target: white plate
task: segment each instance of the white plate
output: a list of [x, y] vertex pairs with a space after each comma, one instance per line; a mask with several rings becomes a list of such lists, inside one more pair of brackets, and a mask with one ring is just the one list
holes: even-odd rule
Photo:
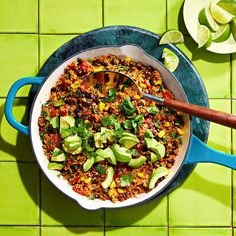
[[[183, 11], [184, 21], [187, 29], [192, 38], [197, 42], [197, 31], [199, 23], [198, 21], [198, 17], [199, 13], [203, 7], [211, 2], [219, 2], [216, 0], [185, 0], [184, 5]], [[236, 42], [234, 39], [232, 33], [228, 40], [224, 41], [225, 42], [218, 43], [212, 42], [211, 46], [206, 50], [216, 53], [223, 54], [227, 54], [236, 52]]]

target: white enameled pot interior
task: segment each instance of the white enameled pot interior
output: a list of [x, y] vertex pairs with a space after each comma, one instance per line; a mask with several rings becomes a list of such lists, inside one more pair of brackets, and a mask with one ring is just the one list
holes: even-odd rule
[[139, 61], [146, 65], [149, 65], [158, 70], [159, 70], [162, 76], [165, 86], [174, 93], [176, 101], [177, 100], [188, 102], [183, 90], [177, 81], [169, 71], [159, 62], [145, 53], [143, 50], [136, 46], [130, 45], [125, 45], [120, 47], [104, 47], [92, 49], [77, 54], [72, 57], [59, 66], [46, 80], [37, 94], [32, 108], [30, 124], [30, 128], [32, 144], [36, 158], [40, 166], [50, 181], [59, 189], [64, 193], [78, 202], [84, 208], [92, 210], [102, 208], [113, 208], [130, 206], [147, 200], [162, 191], [175, 176], [177, 171], [180, 169], [186, 154], [188, 148], [190, 133], [190, 120], [188, 115], [183, 116], [185, 124], [184, 127], [184, 131], [183, 142], [174, 165], [171, 169], [167, 178], [161, 182], [158, 186], [148, 193], [142, 194], [136, 198], [132, 198], [124, 201], [114, 203], [110, 201], [103, 201], [98, 199], [92, 200], [86, 199], [88, 198], [73, 191], [71, 186], [63, 178], [59, 176], [59, 172], [50, 170], [47, 168], [48, 160], [44, 154], [39, 134], [38, 123], [38, 118], [40, 115], [42, 104], [48, 100], [51, 87], [55, 85], [56, 82], [64, 71], [64, 68], [78, 57], [87, 58], [104, 55], [111, 54], [119, 56], [130, 56], [135, 61]]

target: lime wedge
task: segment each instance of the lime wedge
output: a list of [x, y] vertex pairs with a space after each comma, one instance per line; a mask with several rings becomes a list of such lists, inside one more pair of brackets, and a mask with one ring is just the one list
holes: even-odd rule
[[168, 31], [163, 34], [159, 43], [159, 45], [171, 43], [175, 44], [182, 43], [184, 42], [184, 38], [182, 33], [180, 31], [176, 30], [170, 30]]
[[200, 11], [198, 19], [199, 19], [199, 23], [202, 25], [206, 25], [210, 30], [215, 32], [216, 31], [220, 28], [219, 27], [217, 23], [215, 21], [211, 14], [210, 10], [210, 6], [208, 5]]
[[231, 14], [235, 16], [236, 16], [236, 0], [222, 0], [218, 3], [216, 4]]
[[199, 25], [198, 30], [198, 36], [197, 34], [198, 42], [198, 48], [206, 48], [210, 46], [212, 42], [212, 36], [210, 30], [204, 25]]
[[216, 33], [212, 33], [212, 40], [216, 42], [221, 42], [226, 41], [230, 36], [231, 32], [230, 25], [228, 24], [224, 24], [226, 25], [221, 25], [219, 28], [219, 29]]
[[162, 58], [164, 58], [164, 64], [171, 72], [175, 71], [175, 70], [177, 67], [179, 63], [179, 59], [177, 55], [174, 52], [167, 48], [164, 48], [163, 51]]
[[231, 31], [236, 42], [236, 19], [233, 19], [231, 22]]
[[230, 22], [234, 17], [235, 16], [231, 14], [222, 8], [217, 5], [213, 3], [212, 2], [210, 7], [211, 13], [213, 17], [218, 23], [222, 24], [226, 24]]

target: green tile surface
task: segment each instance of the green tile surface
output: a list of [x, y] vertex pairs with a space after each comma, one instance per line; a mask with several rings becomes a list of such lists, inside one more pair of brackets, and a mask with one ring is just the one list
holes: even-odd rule
[[232, 234], [232, 229], [228, 228], [172, 228], [171, 227], [169, 236], [231, 236]]
[[234, 55], [233, 53], [232, 60], [233, 58], [232, 65], [232, 97], [236, 99], [236, 52]]
[[39, 224], [39, 183], [38, 168], [35, 163], [27, 163], [5, 162], [0, 162], [0, 189], [1, 187], [0, 196], [0, 225], [35, 225]]
[[121, 228], [115, 227], [108, 227], [110, 228], [106, 228], [106, 236], [114, 236], [127, 235], [144, 236], [142, 235], [149, 236], [167, 236], [168, 234], [168, 229], [166, 228], [150, 227], [146, 227], [141, 229], [140, 227], [119, 227]]
[[[198, 164], [194, 171], [179, 189], [170, 194], [169, 203], [169, 222], [171, 226], [231, 226], [231, 170], [225, 167], [213, 164]], [[230, 152], [230, 129], [219, 125], [211, 124], [211, 130], [208, 145], [218, 150]], [[226, 100], [211, 100], [211, 108], [222, 110], [228, 112], [230, 111], [230, 103]], [[222, 133], [224, 134], [222, 138]]]
[[154, 200], [150, 202], [143, 205], [131, 207], [126, 209], [120, 209], [106, 210], [105, 215], [106, 222], [105, 222], [107, 226], [127, 226], [132, 225], [137, 226], [135, 225], [144, 226], [142, 225], [149, 226], [167, 226], [167, 199], [166, 197], [161, 200]]
[[[31, 147], [30, 139], [26, 136], [19, 132], [17, 130], [10, 126], [6, 119], [4, 115], [4, 112], [5, 98], [0, 98], [0, 147], [1, 145], [0, 152], [0, 161], [34, 161], [33, 153]], [[27, 124], [27, 113], [26, 108], [28, 103], [28, 99], [15, 99], [15, 101], [13, 109], [13, 113], [16, 120], [25, 124]]]
[[[0, 76], [1, 80], [0, 93], [0, 97], [5, 97], [11, 85], [17, 80], [23, 77], [31, 76], [35, 76], [38, 68], [38, 35], [24, 34], [0, 34]], [[29, 85], [21, 89], [17, 95], [20, 96], [27, 96], [29, 89]]]
[[[0, 0], [0, 188], [0, 236], [47, 236], [55, 235], [70, 236], [74, 235], [95, 236], [121, 236], [125, 235], [150, 236], [232, 236], [232, 226], [236, 227], [236, 171], [212, 164], [198, 164], [194, 171], [184, 183], [168, 196], [159, 200], [155, 199], [145, 204], [124, 209], [89, 211], [82, 208], [75, 202], [67, 197], [54, 187], [39, 170], [34, 158], [29, 138], [10, 127], [3, 114], [4, 105], [7, 93], [12, 83], [22, 77], [35, 76], [39, 69], [47, 59], [57, 48], [77, 35], [96, 28], [113, 25], [129, 25], [141, 27], [159, 34], [163, 33], [166, 29], [180, 29], [185, 35], [185, 43], [178, 46], [192, 61], [202, 78], [210, 98], [211, 107], [223, 111], [236, 113], [236, 54], [230, 55], [220, 55], [197, 49], [196, 43], [190, 38], [183, 22], [183, 16], [182, 12], [184, 0], [90, 0], [86, 1], [80, 0]], [[236, 154], [236, 131], [222, 126], [211, 123], [208, 145], [223, 152]], [[27, 113], [26, 109], [29, 86], [25, 86], [18, 92], [13, 111], [15, 118], [19, 121], [27, 124]]]
[[40, 62], [40, 66], [42, 66], [48, 57], [59, 47], [68, 41], [78, 35], [41, 35], [39, 39], [40, 41]]
[[39, 21], [40, 27], [40, 33], [62, 33], [60, 34], [67, 33], [80, 33], [91, 30], [95, 28], [102, 27], [102, 0], [91, 0], [87, 1], [69, 0], [71, 1], [65, 0], [40, 0], [40, 17]]
[[76, 227], [42, 227], [41, 232], [41, 236], [50, 236], [54, 235], [67, 236], [81, 235], [86, 236], [103, 236], [103, 229], [101, 228], [96, 227], [90, 228], [80, 227], [82, 228]]
[[0, 3], [0, 32], [24, 32], [37, 33], [38, 29], [38, 0], [16, 0], [12, 1], [6, 0], [1, 0]]
[[157, 33], [163, 33], [166, 29], [166, 0], [149, 0], [148, 2], [145, 0], [139, 0], [138, 2], [135, 0], [129, 0], [127, 3], [127, 0], [104, 0], [104, 22], [105, 26], [116, 25], [130, 25], [139, 27], [147, 29]]
[[40, 227], [30, 226], [32, 227], [26, 226], [0, 226], [0, 236], [38, 236], [40, 235], [39, 228]]
[[41, 221], [42, 225], [67, 225], [71, 226], [90, 225], [103, 225], [103, 211], [101, 210], [93, 211], [89, 211], [82, 208], [73, 200], [67, 197], [57, 189], [43, 176], [41, 183], [42, 184], [41, 199]]
[[190, 37], [186, 35], [184, 44], [178, 45], [178, 46], [192, 61], [199, 73], [206, 87], [209, 98], [230, 98], [230, 55], [222, 55], [213, 53], [203, 50], [197, 50], [196, 43]]

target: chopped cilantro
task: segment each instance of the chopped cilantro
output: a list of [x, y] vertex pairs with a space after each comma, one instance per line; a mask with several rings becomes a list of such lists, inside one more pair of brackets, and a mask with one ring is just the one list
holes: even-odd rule
[[104, 102], [114, 102], [115, 101], [117, 92], [115, 88], [111, 88], [113, 89], [110, 89], [108, 93], [108, 97], [104, 97], [101, 99], [103, 103]]
[[124, 114], [125, 115], [130, 115], [136, 111], [136, 108], [135, 108], [130, 100], [130, 97], [126, 97], [128, 98], [125, 98], [121, 104], [120, 103], [119, 108]]
[[59, 128], [59, 118], [57, 116], [53, 117], [50, 121], [50, 126], [51, 124], [54, 129]]
[[131, 130], [133, 126], [132, 125], [131, 121], [129, 120], [125, 120], [123, 123], [123, 127], [126, 129]]
[[159, 109], [155, 106], [151, 106], [147, 108], [148, 113], [155, 115], [159, 112]]
[[122, 65], [121, 64], [118, 70], [119, 71], [124, 71], [129, 69], [130, 67]]
[[100, 164], [98, 164], [95, 169], [97, 169], [95, 170], [101, 174], [105, 174], [106, 173], [106, 169]]
[[56, 107], [60, 107], [63, 103], [63, 100], [61, 98], [60, 100], [54, 103], [55, 108]]
[[132, 182], [134, 177], [134, 175], [132, 172], [129, 174], [125, 174], [120, 177], [120, 183], [122, 187], [128, 186], [131, 185]]

